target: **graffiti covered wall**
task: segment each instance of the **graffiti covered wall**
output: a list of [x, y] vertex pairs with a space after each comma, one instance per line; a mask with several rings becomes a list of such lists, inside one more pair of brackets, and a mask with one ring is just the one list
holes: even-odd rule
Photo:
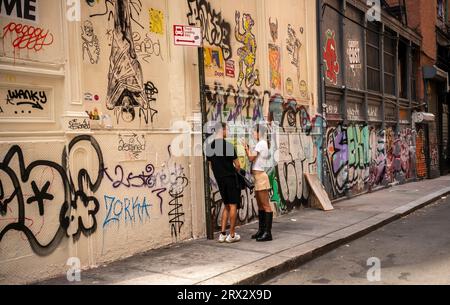
[[[185, 0], [180, 2], [153, 0], [114, 0], [80, 1], [79, 20], [66, 21], [67, 5], [47, 0], [37, 0], [36, 20], [25, 20], [14, 15], [0, 20], [2, 27], [0, 50], [2, 63], [10, 64], [12, 69], [27, 69], [28, 74], [0, 73], [0, 215], [0, 283], [24, 283], [66, 273], [68, 258], [80, 259], [80, 268], [93, 267], [147, 250], [205, 234], [204, 209], [202, 199], [201, 156], [178, 156], [172, 144], [179, 131], [170, 130], [172, 122], [194, 118], [198, 101], [191, 93], [198, 91], [198, 72], [190, 74], [191, 66], [196, 67], [197, 54], [190, 49], [172, 46], [172, 24], [194, 24], [203, 26], [207, 83], [208, 117], [212, 120], [223, 120], [234, 124], [234, 128], [246, 128], [250, 123], [266, 120], [280, 132], [270, 140], [271, 150], [280, 152], [278, 161], [269, 170], [272, 187], [271, 200], [276, 211], [283, 212], [307, 203], [309, 195], [302, 172], [318, 172], [320, 138], [314, 124], [323, 122], [315, 112], [317, 106], [316, 67], [310, 63], [316, 62], [315, 4], [305, 0], [291, 0], [281, 7], [272, 1], [243, 1], [231, 8], [225, 0]], [[240, 225], [256, 219], [258, 213], [254, 193], [242, 192], [243, 207], [239, 212]], [[217, 225], [223, 206], [212, 176], [212, 214]], [[244, 156], [240, 138], [229, 139], [237, 148], [242, 166], [250, 173], [250, 165]], [[194, 137], [190, 129], [187, 137]]]
[[80, 30], [83, 67], [85, 75], [83, 81], [85, 110], [95, 119], [100, 120], [106, 116], [113, 128], [145, 128], [168, 127], [170, 109], [166, 107], [161, 107], [162, 101], [168, 100], [169, 82], [168, 73], [160, 73], [168, 62], [167, 30], [164, 17], [165, 11], [165, 1], [138, 1], [134, 0], [118, 1], [103, 0], [101, 1], [92, 1], [82, 7], [83, 11]]
[[[271, 200], [276, 211], [282, 213], [302, 204], [306, 204], [309, 196], [303, 173], [308, 172], [317, 172], [317, 144], [311, 133], [311, 126], [314, 122], [316, 105], [315, 66], [311, 64], [315, 58], [315, 29], [309, 25], [314, 23], [315, 4], [304, 0], [287, 1], [280, 6], [271, 1], [250, 1], [240, 2], [231, 8], [225, 1], [188, 0], [187, 20], [192, 25], [202, 26], [205, 43], [205, 63], [207, 87], [207, 118], [212, 121], [227, 121], [231, 129], [242, 133], [229, 139], [235, 146], [242, 166], [250, 176], [250, 164], [244, 154], [241, 138], [248, 138], [251, 124], [263, 121], [269, 122], [270, 130], [277, 134], [269, 137], [270, 151], [277, 152], [278, 161], [268, 171], [272, 186]], [[239, 211], [239, 223], [245, 223], [256, 219], [258, 212], [255, 195], [247, 191], [242, 191], [243, 208]], [[214, 177], [211, 171], [212, 216], [217, 229], [220, 225], [220, 215], [224, 207]]]
[[344, 196], [349, 192], [352, 196], [390, 183], [405, 183], [408, 179], [415, 178], [416, 157], [415, 153], [416, 141], [416, 132], [409, 128], [405, 128], [396, 134], [393, 128], [382, 129], [373, 126], [353, 124], [346, 126], [340, 124], [335, 127], [329, 127], [327, 131], [327, 166], [329, 173], [331, 188], [328, 192], [335, 198]]
[[[2, 133], [0, 137], [0, 282], [5, 284], [29, 282], [66, 273], [68, 258], [79, 259], [81, 268], [92, 267], [140, 252], [202, 235], [204, 219], [199, 217], [193, 225], [192, 202], [196, 202], [192, 188], [200, 192], [199, 185], [192, 186], [190, 164], [196, 160], [192, 155], [176, 156], [171, 145], [177, 133], [170, 130], [172, 120], [179, 119], [178, 112], [185, 111], [185, 93], [170, 88], [170, 65], [179, 65], [178, 72], [171, 77], [184, 78], [184, 71], [177, 58], [170, 60], [169, 53], [167, 16], [170, 7], [167, 1], [115, 1], [80, 1], [80, 20], [67, 21], [63, 1], [39, 0], [35, 2], [35, 21], [19, 17], [16, 7], [2, 13], [0, 40], [1, 63], [11, 65], [12, 72], [0, 72], [0, 121]], [[78, 43], [66, 46], [65, 40]], [[29, 73], [14, 73], [25, 68]]]

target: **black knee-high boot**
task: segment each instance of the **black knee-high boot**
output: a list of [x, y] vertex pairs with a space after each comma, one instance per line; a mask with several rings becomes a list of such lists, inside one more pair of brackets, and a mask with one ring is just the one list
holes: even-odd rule
[[253, 235], [251, 237], [252, 239], [256, 239], [260, 237], [264, 232], [265, 224], [265, 220], [266, 212], [262, 210], [263, 211], [259, 210], [261, 211], [258, 211], [259, 224], [259, 228], [257, 232]]
[[270, 241], [272, 240], [272, 236], [271, 232], [273, 219], [273, 212], [269, 212], [271, 213], [265, 213], [265, 227], [264, 232], [259, 238], [255, 239], [260, 242], [265, 241]]

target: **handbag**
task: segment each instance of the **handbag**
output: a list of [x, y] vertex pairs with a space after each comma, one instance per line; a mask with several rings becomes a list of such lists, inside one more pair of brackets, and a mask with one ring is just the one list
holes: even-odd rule
[[250, 189], [248, 190], [253, 190], [255, 187], [253, 179], [251, 179], [247, 178], [245, 170], [241, 169], [237, 174], [240, 186], [240, 187], [243, 191], [246, 188]]

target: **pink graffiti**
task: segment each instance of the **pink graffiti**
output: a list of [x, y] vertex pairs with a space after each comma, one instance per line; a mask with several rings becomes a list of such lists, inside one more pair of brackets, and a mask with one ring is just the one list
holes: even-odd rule
[[31, 26], [13, 22], [11, 22], [3, 28], [3, 33], [2, 38], [4, 39], [8, 33], [16, 34], [16, 38], [13, 40], [12, 45], [15, 49], [24, 49], [33, 50], [37, 52], [41, 50], [45, 46], [51, 45], [54, 41], [53, 36], [49, 31], [41, 28]]

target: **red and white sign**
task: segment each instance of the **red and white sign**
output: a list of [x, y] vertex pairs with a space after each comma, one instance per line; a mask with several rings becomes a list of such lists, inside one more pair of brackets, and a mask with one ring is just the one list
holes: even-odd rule
[[235, 78], [235, 64], [234, 60], [227, 60], [225, 65], [226, 76], [228, 77]]
[[200, 27], [196, 27], [181, 25], [175, 25], [173, 26], [174, 38], [174, 43], [175, 45], [186, 46], [194, 46], [198, 47], [202, 45], [202, 40], [201, 29]]

